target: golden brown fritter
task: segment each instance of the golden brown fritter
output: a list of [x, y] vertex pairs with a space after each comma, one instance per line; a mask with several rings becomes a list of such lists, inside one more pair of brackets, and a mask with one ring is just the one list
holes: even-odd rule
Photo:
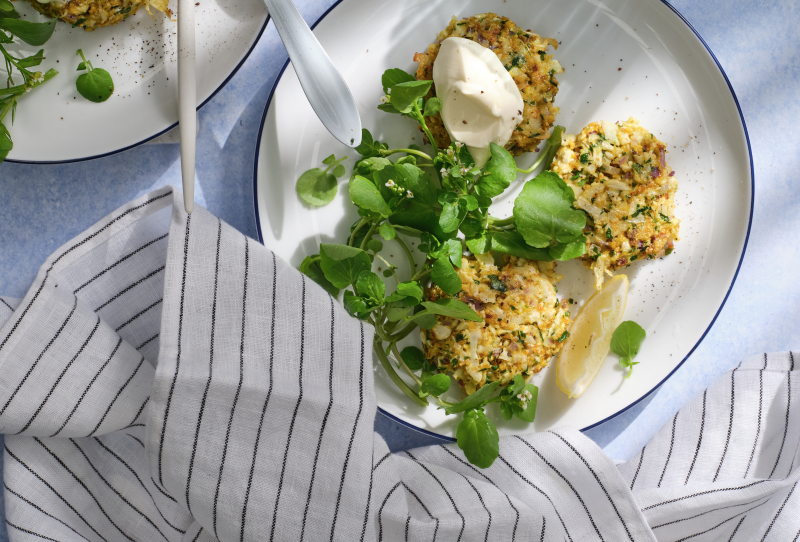
[[606, 272], [626, 267], [636, 260], [652, 259], [670, 253], [679, 234], [679, 221], [674, 215], [674, 197], [678, 184], [673, 171], [666, 162], [666, 145], [641, 126], [635, 118], [624, 122], [593, 122], [583, 129], [578, 136], [566, 135], [550, 167], [572, 187], [577, 199], [574, 205], [587, 213], [587, 252], [582, 261], [595, 272], [597, 289], [601, 288]]
[[[558, 300], [554, 283], [562, 278], [553, 272], [554, 263], [531, 261], [505, 255], [505, 265], [498, 268], [490, 255], [486, 254], [475, 258], [462, 258], [462, 268], [457, 270], [462, 282], [462, 290], [456, 297], [469, 305], [483, 318], [484, 322], [475, 322], [441, 316], [437, 316], [437, 323], [431, 330], [420, 330], [425, 356], [436, 364], [441, 372], [451, 372], [467, 394], [471, 394], [488, 382], [500, 380], [505, 386], [518, 374], [526, 378], [547, 366], [550, 360], [561, 348], [571, 322], [568, 302]], [[429, 299], [433, 301], [449, 296], [434, 286], [429, 293]]]

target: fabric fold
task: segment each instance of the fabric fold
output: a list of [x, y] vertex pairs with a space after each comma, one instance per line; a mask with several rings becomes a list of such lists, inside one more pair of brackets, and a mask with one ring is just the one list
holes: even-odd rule
[[372, 427], [377, 406], [373, 384], [372, 327], [353, 318], [321, 288], [263, 247], [197, 206], [189, 217], [171, 187], [148, 194], [111, 214], [48, 258], [24, 300], [0, 302], [0, 429], [5, 433], [4, 482], [9, 539], [177, 541], [458, 540], [622, 541], [661, 540], [796, 540], [800, 531], [797, 458], [800, 430], [794, 354], [776, 354], [747, 360], [677, 414], [633, 460], [616, 467], [593, 442], [572, 428], [501, 439], [500, 456], [488, 470], [472, 466], [454, 443], [393, 454]]

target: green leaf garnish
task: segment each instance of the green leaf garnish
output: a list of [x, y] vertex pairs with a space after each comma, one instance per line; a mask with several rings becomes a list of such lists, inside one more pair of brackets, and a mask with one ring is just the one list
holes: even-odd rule
[[55, 29], [57, 19], [52, 19], [46, 22], [38, 23], [7, 17], [0, 18], [0, 30], [4, 30], [9, 32], [27, 44], [34, 46], [41, 46], [50, 39]]
[[424, 301], [420, 304], [431, 313], [449, 317], [456, 318], [478, 322], [484, 321], [476, 312], [465, 303], [455, 299], [446, 298], [440, 299], [435, 302]]
[[640, 363], [631, 361], [638, 353], [643, 342], [646, 337], [646, 332], [641, 326], [632, 321], [623, 321], [614, 332], [611, 339], [610, 348], [612, 352], [620, 356], [619, 363], [622, 368], [629, 370], [624, 378], [629, 378], [632, 373], [633, 365]]
[[340, 289], [333, 285], [325, 276], [320, 263], [320, 256], [316, 255], [317, 256], [309, 256], [304, 259], [299, 268], [299, 271], [303, 273], [325, 289], [332, 297], [337, 297], [340, 291]]
[[78, 92], [85, 98], [90, 101], [97, 103], [106, 101], [114, 92], [114, 84], [111, 75], [105, 70], [101, 68], [93, 68], [91, 62], [87, 61], [82, 52], [79, 48], [77, 54], [82, 58], [84, 66], [88, 71], [77, 78], [76, 85]]
[[461, 290], [461, 280], [448, 258], [439, 258], [434, 262], [431, 277], [432, 281], [445, 292], [452, 295], [458, 294]]
[[480, 468], [487, 468], [491, 466], [499, 454], [499, 435], [494, 425], [485, 415], [482, 410], [471, 410], [466, 412], [457, 429], [457, 443], [469, 461]]
[[442, 374], [435, 374], [423, 380], [420, 387], [421, 392], [420, 395], [429, 395], [437, 397], [444, 393], [449, 389], [451, 381], [449, 376]]
[[573, 192], [556, 172], [546, 171], [536, 176], [533, 180], [526, 182], [521, 193], [516, 199], [513, 211], [516, 227], [527, 243], [536, 248], [546, 248], [561, 242], [572, 242], [581, 234], [586, 222], [585, 214], [581, 211], [573, 208], [572, 203], [576, 200]]
[[360, 272], [371, 269], [371, 262], [367, 253], [360, 249], [344, 245], [330, 244], [320, 244], [321, 268], [327, 280], [331, 282], [336, 288], [344, 288], [355, 283]]
[[357, 175], [350, 183], [349, 188], [350, 198], [358, 207], [372, 211], [386, 217], [390, 215], [390, 209], [386, 202], [376, 187], [374, 183], [365, 178]]

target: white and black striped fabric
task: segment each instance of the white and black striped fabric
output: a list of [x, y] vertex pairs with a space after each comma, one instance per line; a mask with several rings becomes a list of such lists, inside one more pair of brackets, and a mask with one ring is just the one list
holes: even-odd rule
[[25, 299], [0, 302], [0, 431], [5, 434], [4, 483], [7, 528], [11, 541], [373, 541], [642, 541], [646, 540], [795, 541], [800, 539], [800, 491], [795, 491], [799, 477], [800, 403], [793, 354], [762, 356], [744, 362], [684, 409], [631, 461], [618, 467], [582, 434], [570, 428], [501, 441], [500, 455], [490, 470], [475, 469], [452, 444], [391, 454], [372, 426], [377, 404], [373, 390], [372, 328], [352, 318], [317, 285], [200, 207], [189, 217], [170, 187], [151, 193], [117, 211], [62, 248], [45, 263]]

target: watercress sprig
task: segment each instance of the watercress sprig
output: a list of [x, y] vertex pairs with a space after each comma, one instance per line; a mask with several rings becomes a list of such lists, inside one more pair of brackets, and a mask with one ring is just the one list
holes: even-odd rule
[[77, 71], [87, 70], [87, 73], [81, 74], [76, 81], [76, 88], [81, 95], [88, 100], [96, 103], [100, 103], [105, 101], [113, 94], [114, 88], [113, 80], [110, 74], [105, 70], [101, 68], [94, 68], [89, 60], [87, 61], [81, 49], [78, 49], [76, 55], [81, 56], [82, 62], [77, 66]]
[[[45, 58], [43, 49], [28, 57], [19, 58], [10, 54], [3, 45], [15, 43], [15, 38], [23, 42], [36, 47], [43, 45], [52, 35], [57, 19], [41, 23], [22, 20], [9, 0], [0, 0], [0, 48], [6, 71], [7, 88], [0, 89], [0, 162], [4, 161], [13, 147], [11, 135], [3, 122], [10, 111], [13, 124], [19, 98], [58, 74], [56, 70], [50, 69], [43, 73], [39, 71], [31, 72], [28, 68], [39, 66]], [[22, 83], [17, 83], [14, 79], [14, 70], [18, 71], [22, 78]]]
[[[491, 251], [537, 260], [570, 259], [583, 253], [585, 219], [582, 212], [572, 209], [571, 191], [555, 173], [543, 173], [526, 182], [515, 203], [514, 215], [499, 219], [489, 214], [493, 198], [502, 194], [515, 182], [518, 172], [514, 159], [503, 146], [490, 145], [490, 160], [479, 168], [466, 146], [457, 141], [439, 150], [424, 120], [441, 109], [439, 98], [427, 98], [432, 82], [418, 80], [402, 70], [392, 69], [383, 73], [382, 84], [385, 95], [380, 110], [414, 119], [426, 135], [433, 153], [413, 145], [391, 149], [364, 128], [347, 193], [359, 214], [343, 244], [321, 244], [319, 253], [305, 258], [299, 269], [334, 296], [340, 296], [348, 313], [375, 326], [374, 352], [389, 378], [417, 405], [425, 408], [433, 402], [448, 415], [461, 415], [456, 438], [467, 458], [482, 469], [490, 466], [499, 453], [497, 428], [483, 410], [496, 402], [504, 419], [516, 417], [530, 423], [535, 417], [538, 389], [518, 374], [507, 386], [492, 381], [457, 403], [443, 399], [452, 380], [418, 348], [410, 346], [401, 350], [397, 344], [417, 329], [431, 329], [440, 317], [482, 322], [480, 315], [458, 298], [462, 283], [458, 273], [465, 249], [479, 255]], [[296, 187], [301, 198], [317, 206], [330, 202], [336, 194], [336, 178], [345, 173], [341, 160], [332, 155], [322, 161], [328, 168], [305, 171]], [[407, 274], [382, 256], [385, 242], [398, 246], [408, 263]], [[550, 160], [560, 144], [561, 127], [557, 127], [547, 145]], [[426, 300], [425, 291], [433, 283], [447, 295], [435, 301]], [[377, 265], [384, 278], [393, 279], [389, 288], [372, 268]], [[404, 240], [410, 237], [418, 239], [414, 252]]]

